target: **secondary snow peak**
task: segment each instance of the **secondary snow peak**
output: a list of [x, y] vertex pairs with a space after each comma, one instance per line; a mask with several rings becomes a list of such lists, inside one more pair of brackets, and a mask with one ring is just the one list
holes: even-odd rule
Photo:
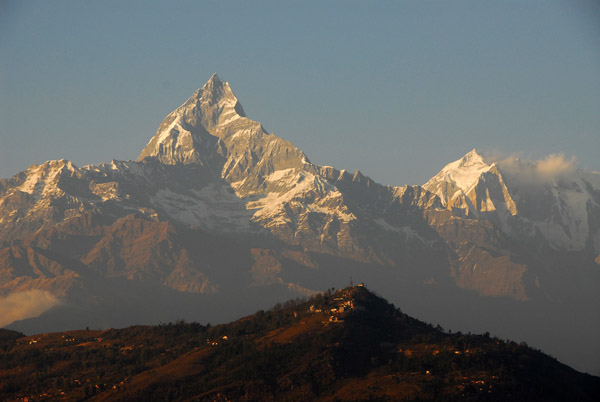
[[481, 154], [474, 148], [460, 159], [448, 164], [435, 176], [424, 185], [424, 188], [436, 194], [441, 198], [443, 203], [446, 203], [460, 190], [465, 193], [477, 182], [482, 173], [489, 171], [491, 165], [487, 164]]

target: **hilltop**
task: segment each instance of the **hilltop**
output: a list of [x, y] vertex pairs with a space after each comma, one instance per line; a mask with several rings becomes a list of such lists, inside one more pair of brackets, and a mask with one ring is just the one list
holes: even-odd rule
[[313, 296], [309, 299], [295, 299], [228, 324], [214, 326], [180, 322], [155, 326], [138, 326], [100, 331], [84, 330], [36, 335], [3, 337], [0, 354], [0, 398], [9, 401], [23, 400], [26, 396], [30, 401], [55, 400], [125, 401], [132, 400], [161, 401], [306, 401], [397, 401], [451, 401], [456, 400], [487, 401], [593, 401], [600, 397], [600, 378], [580, 373], [548, 356], [525, 345], [484, 335], [452, 334], [406, 315], [385, 300], [360, 285]]

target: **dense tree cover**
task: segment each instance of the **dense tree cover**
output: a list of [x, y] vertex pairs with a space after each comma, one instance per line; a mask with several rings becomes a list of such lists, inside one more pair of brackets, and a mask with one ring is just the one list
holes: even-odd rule
[[17, 339], [24, 337], [25, 335], [19, 332], [0, 328], [0, 351], [6, 351], [10, 349]]
[[[262, 401], [301, 400], [447, 400], [500, 401], [505, 399], [531, 401], [594, 400], [600, 393], [599, 378], [580, 374], [545, 355], [524, 345], [483, 335], [452, 334], [407, 316], [390, 304], [360, 286], [336, 292], [331, 291], [308, 299], [297, 299], [226, 325], [216, 326], [179, 322], [150, 327], [140, 326], [102, 331], [76, 331], [22, 338], [10, 336], [0, 354], [0, 399], [10, 400], [26, 396], [36, 396], [36, 400], [50, 399], [83, 400], [91, 399], [164, 401], [193, 399], [198, 400], [251, 400]], [[342, 305], [351, 307], [340, 313]]]

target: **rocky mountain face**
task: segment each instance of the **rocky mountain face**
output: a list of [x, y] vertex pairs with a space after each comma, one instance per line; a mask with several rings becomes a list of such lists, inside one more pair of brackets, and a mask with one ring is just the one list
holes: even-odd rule
[[[600, 174], [575, 169], [569, 162], [557, 158], [534, 162], [512, 158], [489, 162], [474, 150], [444, 168], [424, 186], [391, 187], [378, 184], [358, 171], [352, 173], [314, 164], [290, 142], [266, 132], [261, 124], [249, 119], [227, 82], [215, 75], [179, 108], [169, 114], [136, 160], [78, 167], [66, 160], [44, 162], [0, 182], [0, 298], [0, 317], [7, 298], [19, 300], [33, 290], [44, 292], [38, 303], [35, 297], [10, 327], [31, 333], [87, 326], [115, 326], [185, 319], [223, 321], [266, 306], [288, 296], [307, 295], [347, 283], [351, 277], [365, 281], [414, 314], [461, 330], [477, 323], [473, 330], [492, 331], [544, 347], [566, 360], [575, 353], [581, 368], [600, 370], [598, 361], [585, 360], [590, 349], [565, 351], [538, 332], [539, 325], [552, 328], [575, 311], [583, 318], [572, 324], [593, 340], [600, 332], [600, 325], [590, 306], [598, 305], [600, 278]], [[518, 311], [509, 323], [490, 320], [490, 316]], [[551, 318], [541, 311], [555, 311]]]

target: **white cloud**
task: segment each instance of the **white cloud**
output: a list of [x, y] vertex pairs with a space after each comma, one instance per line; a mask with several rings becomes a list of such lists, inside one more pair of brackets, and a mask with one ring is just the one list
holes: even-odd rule
[[568, 159], [562, 154], [551, 154], [544, 159], [537, 162], [536, 169], [537, 173], [544, 177], [553, 178], [553, 177], [569, 175], [575, 171], [576, 158], [572, 157]]
[[502, 158], [497, 158], [497, 163], [504, 175], [510, 179], [511, 183], [521, 186], [537, 186], [544, 185], [554, 180], [559, 181], [570, 177], [574, 175], [576, 171], [576, 157], [567, 158], [562, 154], [551, 154], [540, 160], [534, 160], [522, 157], [517, 154]]
[[0, 298], [0, 327], [6, 326], [15, 321], [39, 316], [45, 311], [60, 303], [58, 299], [48, 291], [36, 289], [10, 294], [4, 298]]

